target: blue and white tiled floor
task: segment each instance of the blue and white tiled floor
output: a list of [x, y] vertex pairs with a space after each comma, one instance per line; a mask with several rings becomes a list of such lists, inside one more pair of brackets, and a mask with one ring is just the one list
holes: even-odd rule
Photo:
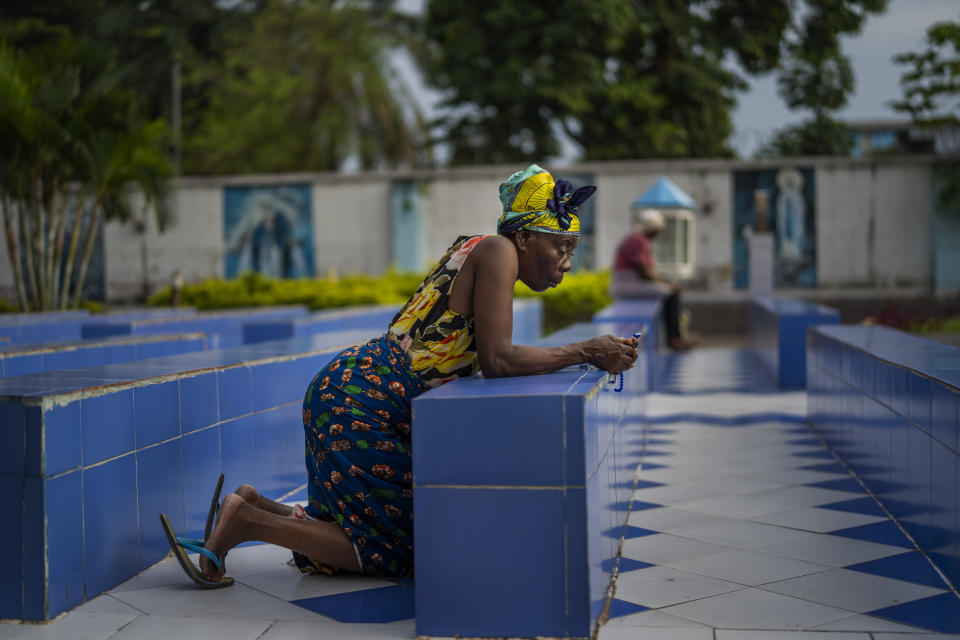
[[[599, 640], [829, 640], [903, 640], [950, 637], [936, 631], [960, 633], [960, 601], [920, 552], [804, 425], [805, 393], [779, 393], [767, 385], [743, 350], [701, 349], [670, 359], [665, 390], [646, 402], [650, 425], [644, 436], [638, 426], [634, 445], [645, 449], [609, 621], [600, 629]], [[351, 576], [332, 578], [303, 576], [288, 564], [289, 553], [266, 544], [236, 548], [228, 557], [229, 572], [238, 582], [232, 589], [198, 591], [170, 558], [49, 625], [0, 625], [0, 638], [138, 639], [201, 638], [206, 640], [397, 639], [414, 637], [412, 585]]]

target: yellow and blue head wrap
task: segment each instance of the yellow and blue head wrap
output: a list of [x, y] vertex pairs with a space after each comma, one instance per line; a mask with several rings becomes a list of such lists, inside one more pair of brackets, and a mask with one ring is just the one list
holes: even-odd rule
[[576, 208], [589, 198], [597, 188], [593, 186], [582, 187], [571, 193], [572, 185], [564, 179], [555, 183], [551, 174], [534, 163], [523, 171], [516, 172], [500, 185], [500, 199], [503, 205], [503, 212], [498, 222], [498, 234], [505, 235], [524, 229], [548, 233], [578, 236], [580, 232], [580, 224]]

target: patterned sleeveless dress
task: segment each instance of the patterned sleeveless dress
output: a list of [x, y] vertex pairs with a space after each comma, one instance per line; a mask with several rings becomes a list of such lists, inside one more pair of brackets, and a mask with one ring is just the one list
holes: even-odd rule
[[[305, 459], [308, 476], [308, 517], [337, 522], [353, 543], [364, 574], [387, 577], [407, 576], [413, 572], [413, 526], [411, 438], [411, 400], [420, 393], [456, 378], [476, 373], [479, 369], [472, 319], [459, 315], [448, 307], [454, 281], [468, 255], [485, 236], [460, 237], [437, 263], [415, 293], [393, 318], [386, 334], [361, 345], [347, 348], [316, 374], [306, 390], [303, 406], [303, 422], [306, 442]], [[310, 561], [314, 568], [326, 571], [320, 564]], [[299, 566], [306, 559], [295, 553]]]

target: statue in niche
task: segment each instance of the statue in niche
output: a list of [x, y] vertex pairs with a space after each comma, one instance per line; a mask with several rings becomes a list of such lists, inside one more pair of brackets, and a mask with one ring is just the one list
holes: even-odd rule
[[796, 169], [787, 168], [781, 170], [777, 173], [776, 180], [779, 190], [776, 206], [776, 230], [779, 258], [783, 260], [792, 262], [801, 260], [803, 255], [805, 240], [805, 220], [806, 204], [803, 192], [803, 177]]

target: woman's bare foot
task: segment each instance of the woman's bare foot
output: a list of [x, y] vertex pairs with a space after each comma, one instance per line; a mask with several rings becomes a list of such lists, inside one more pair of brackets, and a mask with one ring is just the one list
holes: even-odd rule
[[[229, 550], [244, 541], [242, 533], [243, 525], [243, 511], [252, 508], [239, 494], [230, 494], [225, 497], [220, 506], [216, 523], [209, 539], [205, 541], [204, 547], [216, 554], [219, 558], [223, 558]], [[224, 575], [225, 565], [220, 569], [208, 558], [202, 555], [199, 560], [200, 568], [205, 578], [209, 580], [218, 580]]]
[[[240, 492], [226, 495], [220, 506], [217, 521], [205, 547], [222, 559], [229, 550], [242, 543], [255, 540], [270, 543], [293, 550], [326, 564], [352, 571], [361, 571], [352, 542], [341, 527], [336, 523], [288, 517], [294, 509], [259, 496], [256, 507], [248, 502], [241, 492], [252, 498], [256, 494], [244, 489]], [[224, 569], [218, 569], [206, 556], [200, 556], [200, 569], [207, 580], [219, 580], [224, 574]], [[259, 508], [262, 503], [274, 504], [277, 511]]]
[[247, 503], [256, 505], [260, 498], [259, 494], [253, 486], [246, 484], [242, 484], [233, 492], [242, 497]]
[[293, 516], [293, 508], [261, 496], [253, 486], [246, 484], [242, 484], [234, 492], [239, 495], [250, 505], [281, 516]]

